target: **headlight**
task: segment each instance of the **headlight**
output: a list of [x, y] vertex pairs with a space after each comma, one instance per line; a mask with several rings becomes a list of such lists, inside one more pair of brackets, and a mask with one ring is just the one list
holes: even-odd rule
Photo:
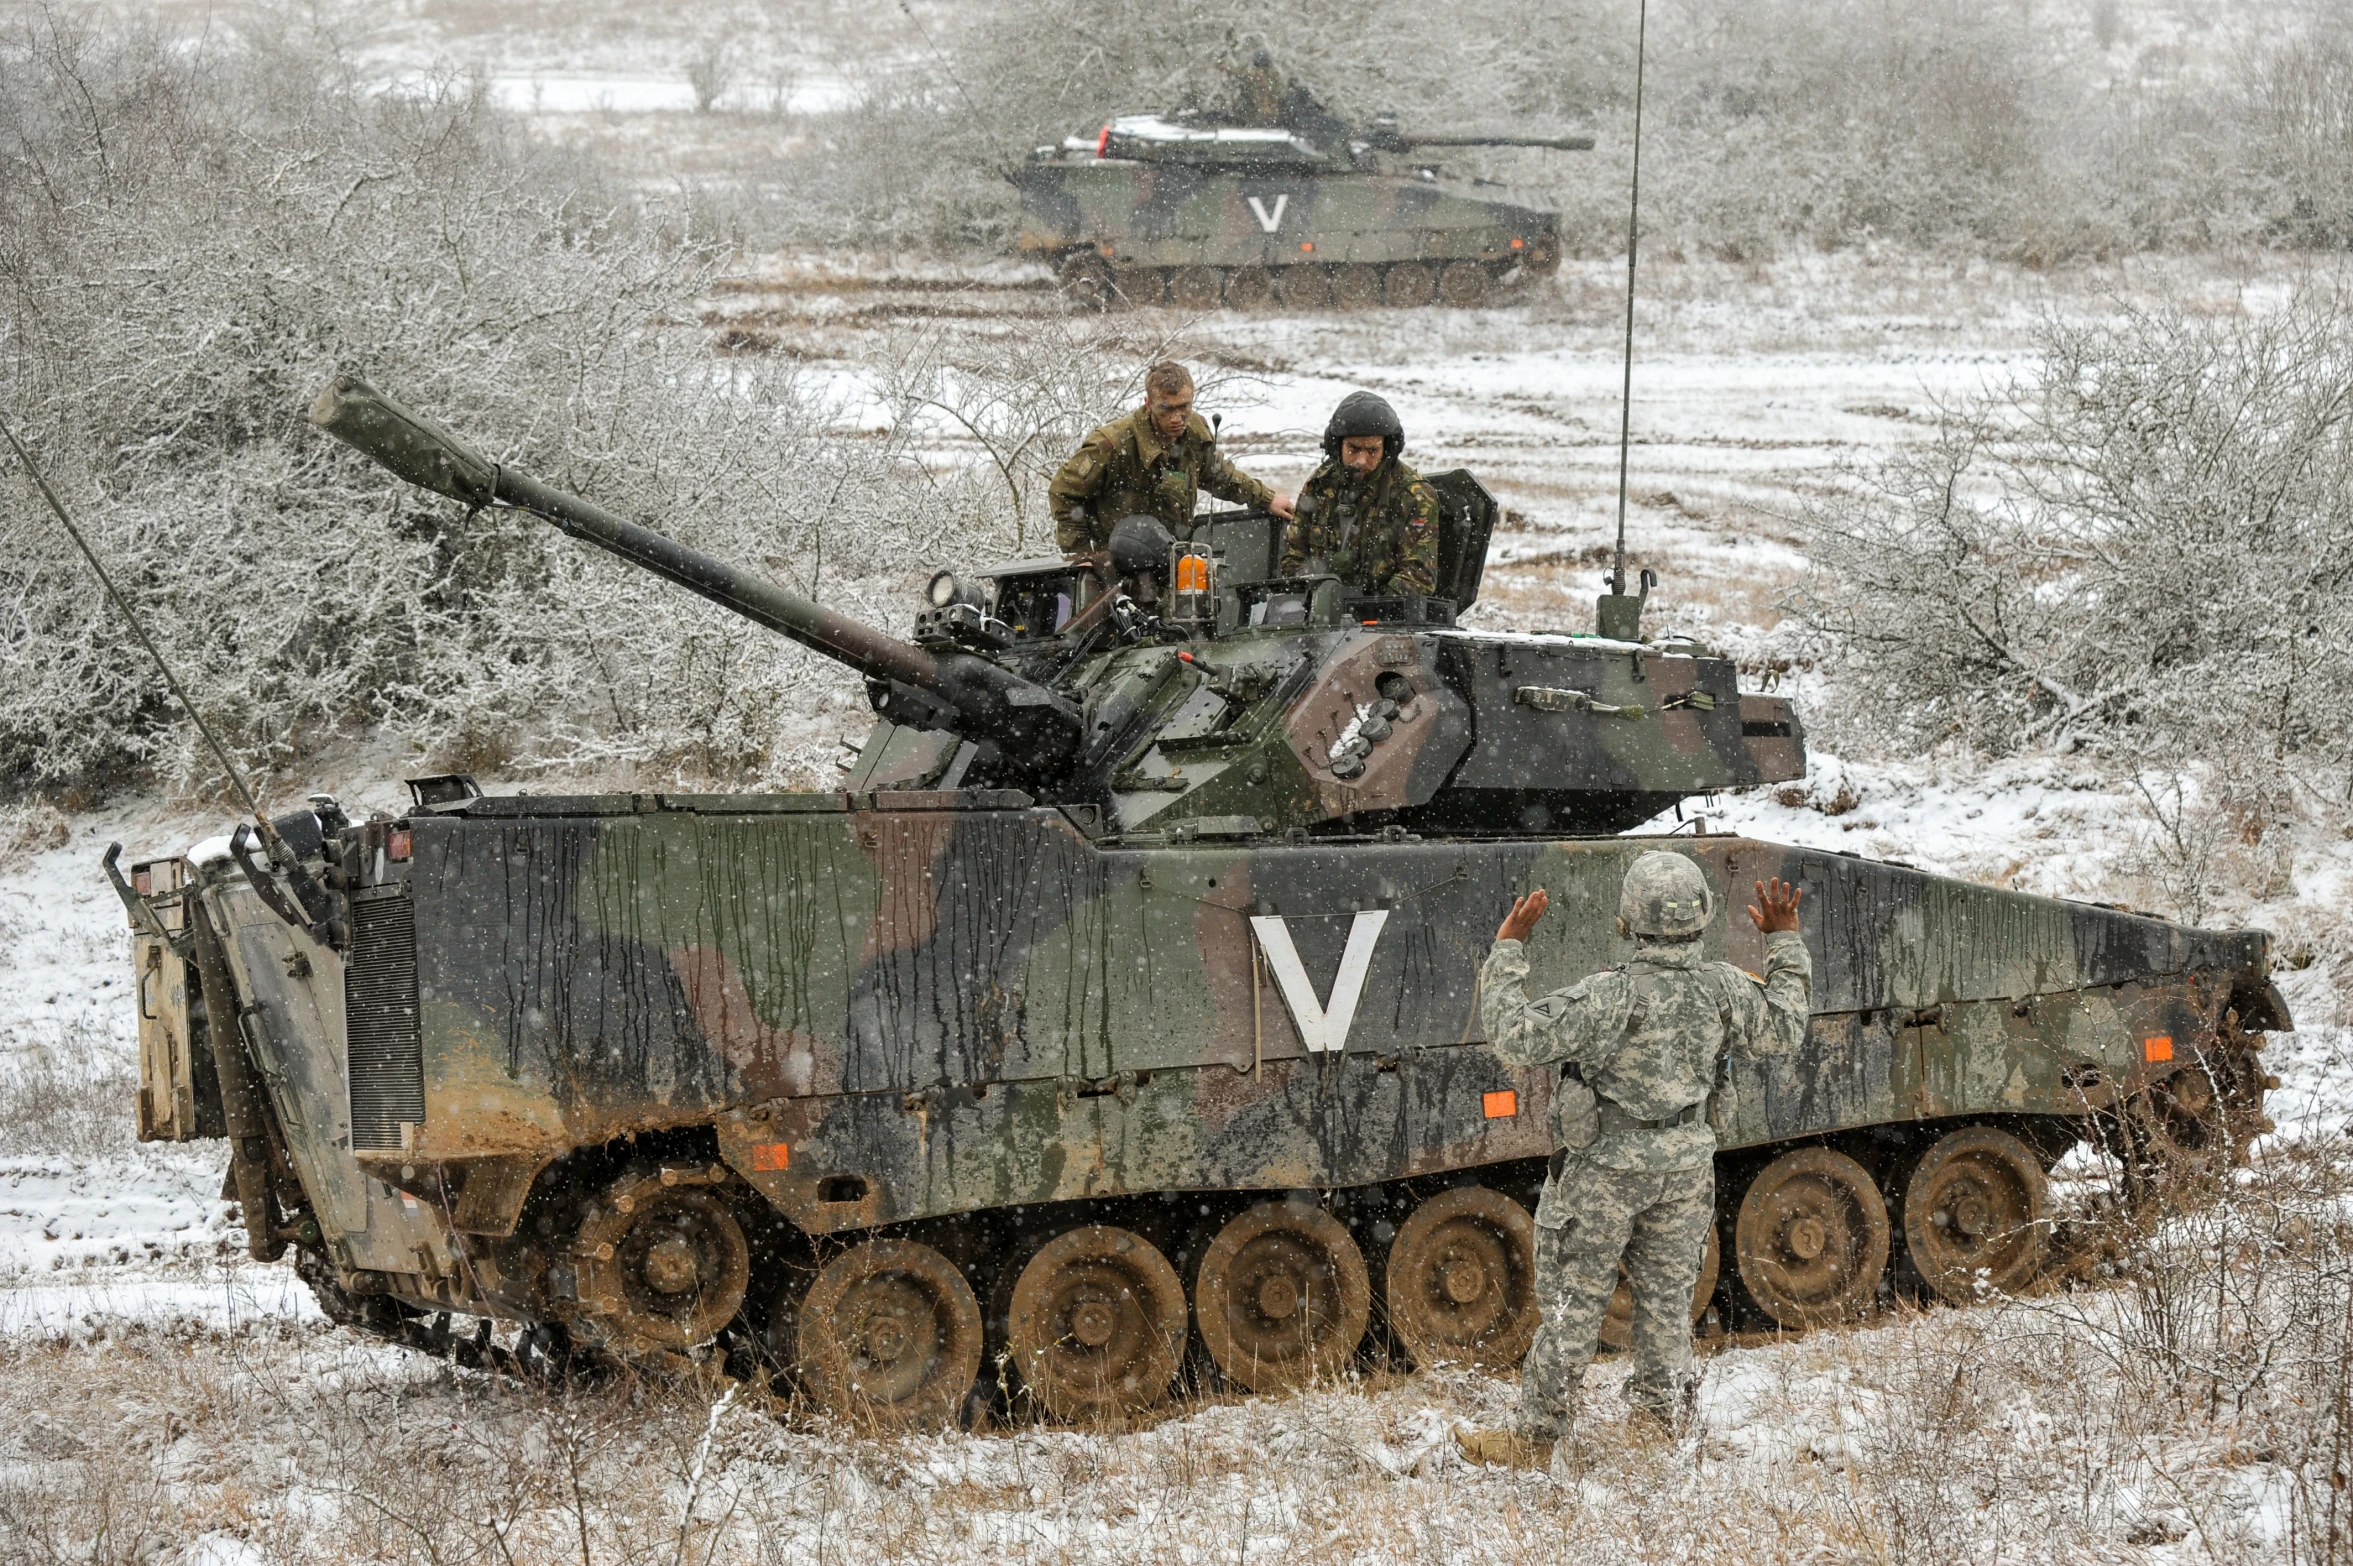
[[929, 585], [928, 596], [933, 607], [943, 609], [959, 604], [965, 604], [980, 608], [984, 602], [981, 593], [961, 580], [951, 572], [943, 570], [934, 575]]

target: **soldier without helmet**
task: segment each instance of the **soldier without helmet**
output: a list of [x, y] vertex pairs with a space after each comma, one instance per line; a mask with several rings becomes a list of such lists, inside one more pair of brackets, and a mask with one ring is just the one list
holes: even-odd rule
[[1801, 892], [1780, 881], [1758, 882], [1750, 917], [1765, 936], [1767, 978], [1760, 981], [1728, 963], [1705, 961], [1702, 937], [1713, 913], [1713, 896], [1695, 862], [1679, 854], [1653, 851], [1638, 858], [1623, 880], [1619, 926], [1637, 942], [1632, 961], [1530, 1002], [1522, 991], [1528, 968], [1523, 945], [1548, 906], [1542, 889], [1516, 901], [1481, 972], [1481, 1015], [1490, 1047], [1511, 1066], [1560, 1066], [1553, 1116], [1555, 1152], [1537, 1212], [1536, 1290], [1544, 1320], [1523, 1364], [1517, 1429], [1464, 1434], [1459, 1443], [1471, 1461], [1543, 1467], [1567, 1427], [1623, 1262], [1632, 1289], [1634, 1366], [1624, 1392], [1630, 1404], [1679, 1429], [1695, 1401], [1689, 1311], [1714, 1215], [1716, 1130], [1730, 1120], [1729, 1085], [1719, 1078], [1724, 1058], [1794, 1052], [1808, 1025], [1811, 968], [1797, 919]]
[[1375, 394], [1359, 391], [1344, 398], [1332, 414], [1323, 439], [1326, 460], [1302, 487], [1282, 554], [1282, 575], [1334, 573], [1368, 595], [1432, 593], [1436, 583], [1440, 508], [1436, 494], [1415, 470], [1401, 461], [1404, 438], [1401, 422], [1391, 405]]
[[1145, 406], [1092, 432], [1059, 470], [1049, 486], [1049, 502], [1062, 552], [1075, 557], [1105, 550], [1112, 527], [1129, 515], [1154, 515], [1180, 539], [1189, 537], [1199, 492], [1290, 518], [1293, 502], [1235, 467], [1217, 448], [1211, 426], [1194, 411], [1194, 383], [1183, 365], [1163, 361], [1147, 370]]

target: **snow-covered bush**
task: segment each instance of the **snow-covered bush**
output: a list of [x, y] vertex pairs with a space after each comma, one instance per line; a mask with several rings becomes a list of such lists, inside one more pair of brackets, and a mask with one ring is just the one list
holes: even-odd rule
[[[1644, 145], [1646, 225], [1656, 251], [1751, 259], [1786, 250], [1894, 241], [2046, 263], [2067, 257], [2250, 241], [2334, 246], [2353, 230], [2353, 55], [2344, 0], [2309, 0], [2202, 19], [2183, 42], [2143, 16], [1944, 0], [1704, 0], [1651, 10]], [[1391, 110], [1411, 129], [1596, 133], [1595, 153], [1448, 149], [1453, 172], [1499, 178], [1559, 212], [1571, 253], [1608, 256], [1623, 247], [1634, 77], [1635, 6], [1623, 0], [1536, 7], [1522, 0], [1369, 9], [1351, 0], [1304, 0], [1279, 8], [1235, 0], [1007, 0], [963, 9], [906, 64], [867, 65], [858, 104], [808, 119], [761, 185], [790, 195], [738, 213], [746, 231], [774, 242], [1007, 244], [1016, 218], [1009, 174], [1030, 148], [1088, 134], [1112, 114], [1230, 102], [1236, 72], [1262, 44], [1280, 69], [1355, 123]]]
[[2043, 328], [2039, 370], [1998, 393], [1948, 411], [1936, 442], [1895, 456], [1847, 500], [1821, 507], [1809, 523], [1816, 566], [1800, 608], [1846, 659], [1837, 714], [1869, 741], [1911, 747], [1952, 739], [1993, 754], [2047, 744], [2098, 749], [2128, 766], [2220, 768], [2240, 803], [2299, 787], [2308, 799], [2344, 804], [2353, 763], [2353, 482], [2353, 320], [2337, 290], [2313, 286], [2271, 311], [2213, 319], [2175, 309], [2127, 310], [2103, 322], [2051, 322]]
[[[0, 397], [193, 693], [251, 768], [291, 775], [323, 739], [357, 731], [395, 736], [440, 765], [627, 763], [708, 776], [805, 777], [833, 748], [809, 719], [837, 703], [854, 731], [864, 702], [848, 672], [517, 516], [465, 515], [397, 482], [307, 426], [304, 410], [333, 373], [348, 367], [531, 472], [849, 610], [890, 618], [911, 571], [1011, 545], [1019, 523], [1007, 486], [989, 466], [916, 463], [907, 444], [937, 402], [991, 395], [986, 367], [956, 379], [902, 375], [852, 426], [780, 357], [713, 357], [692, 310], [715, 253], [560, 149], [532, 142], [473, 85], [448, 80], [401, 96], [366, 90], [327, 46], [296, 36], [180, 47], [121, 34], [102, 39], [43, 14], [0, 31]], [[216, 787], [219, 773], [21, 473], [0, 479], [0, 789], [111, 782], [143, 764], [178, 786]], [[1064, 350], [1065, 400], [1038, 417], [1079, 428], [1116, 393], [1121, 367], [1084, 345], [1037, 339], [1031, 357]], [[999, 419], [998, 436], [1035, 464], [1052, 445]]]

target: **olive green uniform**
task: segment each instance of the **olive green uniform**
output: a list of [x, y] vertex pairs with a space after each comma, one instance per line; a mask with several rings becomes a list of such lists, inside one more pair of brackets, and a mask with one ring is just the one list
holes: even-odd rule
[[1440, 507], [1437, 495], [1413, 468], [1390, 456], [1370, 474], [1360, 477], [1329, 457], [1301, 489], [1285, 541], [1281, 569], [1285, 575], [1330, 571], [1363, 591], [1376, 594], [1431, 593], [1436, 585]]
[[1237, 71], [1234, 117], [1242, 124], [1250, 126], [1274, 126], [1280, 124], [1289, 83], [1282, 72], [1270, 65], [1260, 66], [1254, 64]]
[[1633, 1292], [1634, 1363], [1626, 1399], [1673, 1422], [1691, 1385], [1689, 1311], [1714, 1213], [1715, 1125], [1727, 1122], [1732, 1108], [1719, 1074], [1722, 1057], [1790, 1054], [1804, 1038], [1809, 1006], [1811, 962], [1800, 934], [1778, 931], [1765, 937], [1767, 978], [1761, 982], [1727, 963], [1705, 961], [1702, 939], [1644, 941], [1631, 962], [1530, 1003], [1522, 992], [1528, 966], [1520, 941], [1497, 941], [1481, 974], [1481, 1013], [1490, 1047], [1509, 1065], [1563, 1067], [1554, 1109], [1555, 1166], [1540, 1198], [1535, 1286], [1545, 1319], [1522, 1365], [1519, 1431], [1533, 1441], [1554, 1441], [1563, 1431], [1623, 1263]]
[[1104, 549], [1114, 524], [1136, 513], [1155, 516], [1181, 538], [1187, 537], [1200, 491], [1248, 507], [1265, 508], [1274, 500], [1274, 491], [1234, 466], [1216, 447], [1213, 430], [1198, 414], [1189, 416], [1184, 432], [1174, 443], [1164, 443], [1152, 428], [1147, 409], [1139, 409], [1092, 432], [1056, 474], [1048, 490], [1059, 546], [1066, 555]]

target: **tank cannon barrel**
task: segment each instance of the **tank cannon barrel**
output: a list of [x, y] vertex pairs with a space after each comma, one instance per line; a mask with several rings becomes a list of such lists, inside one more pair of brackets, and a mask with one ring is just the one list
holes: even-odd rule
[[406, 481], [472, 507], [500, 503], [525, 512], [874, 679], [915, 687], [945, 709], [939, 726], [974, 740], [995, 740], [1011, 754], [1035, 759], [1037, 771], [1050, 772], [1070, 761], [1082, 724], [1075, 707], [1045, 687], [976, 655], [919, 648], [635, 523], [484, 456], [437, 422], [411, 411], [354, 375], [342, 375], [325, 388], [309, 411], [311, 422]]
[[1407, 148], [1436, 147], [1521, 147], [1573, 151], [1590, 151], [1595, 147], [1593, 136], [1570, 136], [1546, 138], [1493, 135], [1401, 135], [1398, 140]]

